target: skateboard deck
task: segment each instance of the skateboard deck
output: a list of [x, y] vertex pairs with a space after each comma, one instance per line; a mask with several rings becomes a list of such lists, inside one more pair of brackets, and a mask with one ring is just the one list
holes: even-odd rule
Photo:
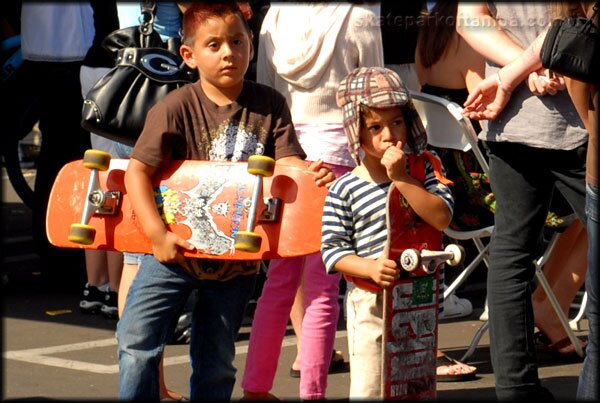
[[[256, 213], [252, 212], [251, 206], [257, 184], [255, 175], [247, 172], [248, 163], [238, 162], [189, 161], [175, 161], [153, 181], [157, 207], [168, 229], [196, 246], [196, 251], [184, 251], [184, 256], [209, 259], [244, 260], [262, 260], [305, 255], [320, 251], [322, 214], [327, 188], [317, 186], [312, 175], [296, 167], [276, 163], [272, 176], [262, 178], [262, 191], [256, 199]], [[127, 159], [111, 159], [107, 170], [87, 168], [82, 160], [70, 162], [61, 169], [52, 188], [47, 211], [46, 224], [48, 240], [57, 247], [111, 250], [152, 254], [151, 242], [144, 234], [139, 221], [131, 207], [131, 201], [124, 184], [124, 176], [128, 163]], [[236, 234], [247, 229], [250, 215], [252, 231], [262, 238], [259, 251], [253, 252], [234, 249]], [[71, 224], [82, 222], [96, 229], [92, 243], [83, 245], [69, 240]], [[89, 192], [94, 182], [101, 191], [95, 194], [104, 199], [102, 207], [95, 207], [89, 219], [85, 218], [87, 201], [93, 199]]]
[[397, 261], [401, 277], [392, 285], [383, 291], [383, 311], [384, 323], [382, 347], [383, 351], [382, 370], [382, 399], [387, 400], [397, 399], [420, 400], [434, 400], [436, 396], [436, 364], [439, 275], [437, 270], [425, 270], [426, 265], [409, 272], [401, 268], [401, 261], [409, 259], [403, 252], [427, 249], [437, 249], [441, 247], [442, 233], [420, 219], [412, 210], [394, 185], [389, 188], [386, 215], [388, 237], [384, 251], [388, 258]]

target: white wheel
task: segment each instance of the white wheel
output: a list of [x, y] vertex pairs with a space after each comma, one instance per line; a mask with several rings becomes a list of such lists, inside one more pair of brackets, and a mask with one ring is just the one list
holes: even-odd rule
[[450, 259], [446, 260], [446, 263], [451, 266], [457, 266], [463, 263], [465, 256], [465, 251], [463, 247], [459, 245], [455, 244], [450, 244], [445, 247], [445, 252], [452, 253], [453, 257]]
[[402, 252], [400, 259], [400, 263], [402, 268], [406, 271], [411, 272], [421, 266], [422, 262], [421, 255], [419, 251], [415, 249], [407, 249]]

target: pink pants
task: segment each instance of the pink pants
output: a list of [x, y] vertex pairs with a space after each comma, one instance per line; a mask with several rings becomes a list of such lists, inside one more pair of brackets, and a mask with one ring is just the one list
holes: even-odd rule
[[[283, 340], [296, 293], [303, 279], [304, 301], [304, 318], [302, 323], [300, 399], [325, 399], [328, 372], [334, 344], [339, 314], [339, 306], [338, 299], [341, 274], [327, 274], [320, 253], [298, 258], [272, 260], [269, 265], [267, 276], [254, 316], [245, 368], [241, 386], [245, 390], [251, 392], [269, 392], [272, 388], [279, 360]], [[337, 176], [351, 168], [341, 167], [344, 171], [333, 169]]]

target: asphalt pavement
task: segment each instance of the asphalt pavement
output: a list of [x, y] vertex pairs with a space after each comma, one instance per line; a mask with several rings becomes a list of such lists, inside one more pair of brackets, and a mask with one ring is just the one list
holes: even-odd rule
[[[2, 401], [37, 400], [109, 401], [117, 398], [118, 372], [115, 333], [116, 320], [80, 313], [78, 307], [81, 289], [85, 281], [85, 267], [48, 268], [36, 252], [31, 239], [31, 211], [15, 196], [3, 173], [1, 217], [2, 233], [2, 328], [3, 332]], [[470, 298], [475, 308], [473, 314], [466, 318], [441, 321], [439, 327], [439, 347], [453, 358], [459, 359], [464, 355], [473, 337], [482, 324], [478, 319], [483, 307], [485, 296], [484, 273], [479, 273], [458, 290], [457, 295]], [[478, 368], [477, 379], [467, 382], [438, 383], [438, 400], [457, 401], [495, 401], [493, 372], [490, 364], [488, 336], [486, 332], [468, 362]], [[539, 372], [542, 382], [560, 401], [574, 400], [581, 360], [566, 362], [551, 356], [539, 355]], [[290, 377], [289, 371], [296, 352], [295, 336], [288, 325], [272, 393], [285, 400], [298, 400], [299, 379]], [[167, 386], [188, 396], [188, 382], [190, 374], [187, 344], [167, 345], [165, 357], [165, 373]], [[235, 364], [238, 369], [237, 380], [232, 398], [237, 401], [242, 395], [240, 381], [243, 373], [249, 337], [252, 330], [252, 309], [250, 309], [236, 346]], [[348, 399], [349, 373], [329, 374], [326, 399], [341, 401]], [[340, 318], [335, 347], [348, 357], [345, 322]], [[575, 334], [587, 336], [587, 320], [582, 320], [582, 330]]]

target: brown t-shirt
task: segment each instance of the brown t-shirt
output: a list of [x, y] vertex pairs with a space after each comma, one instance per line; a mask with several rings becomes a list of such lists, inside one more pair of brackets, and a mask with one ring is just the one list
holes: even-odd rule
[[[289, 109], [284, 97], [272, 88], [247, 80], [238, 99], [229, 105], [219, 106], [207, 98], [198, 82], [187, 85], [170, 93], [158, 102], [149, 112], [142, 132], [130, 157], [159, 169], [169, 164], [171, 160], [183, 160], [245, 161], [252, 154], [266, 155], [278, 159], [289, 156], [298, 156], [304, 160], [306, 156], [296, 137]], [[258, 262], [244, 262], [212, 260], [188, 259], [189, 264], [198, 278], [225, 281], [241, 274], [252, 274], [258, 271]]]

